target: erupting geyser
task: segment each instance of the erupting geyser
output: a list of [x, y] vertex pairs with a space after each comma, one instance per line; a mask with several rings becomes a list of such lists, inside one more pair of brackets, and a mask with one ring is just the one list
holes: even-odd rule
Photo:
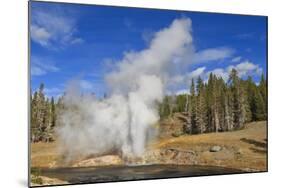
[[63, 101], [65, 105], [65, 110], [59, 114], [59, 122], [60, 125], [57, 131], [63, 151], [69, 156], [74, 156], [78, 154], [101, 154], [113, 151], [118, 151], [125, 155], [127, 154], [132, 155], [139, 156], [144, 152], [148, 136], [153, 129], [152, 125], [156, 123], [159, 119], [158, 111], [156, 103], [162, 100], [165, 92], [171, 85], [175, 85], [182, 80], [182, 67], [186, 66], [191, 60], [193, 49], [191, 31], [191, 20], [187, 18], [175, 19], [170, 26], [155, 33], [154, 38], [152, 39], [148, 48], [138, 52], [132, 52], [126, 53], [121, 61], [116, 62], [117, 66], [115, 70], [106, 75], [105, 79], [107, 84], [110, 89], [110, 94], [106, 99], [100, 100], [90, 96], [85, 96], [81, 97], [75, 84], [70, 84]]

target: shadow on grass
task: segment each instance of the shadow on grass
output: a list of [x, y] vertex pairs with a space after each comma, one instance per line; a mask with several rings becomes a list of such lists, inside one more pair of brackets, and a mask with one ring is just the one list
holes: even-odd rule
[[257, 147], [266, 148], [267, 147], [267, 143], [262, 142], [251, 139], [243, 138], [240, 139], [240, 140], [246, 143], [251, 144]]
[[251, 147], [250, 149], [254, 152], [257, 153], [262, 154], [266, 154], [267, 152], [267, 150], [265, 149], [259, 149]]
[[244, 138], [240, 139], [240, 140], [246, 143], [254, 145], [256, 147], [252, 147], [250, 148], [253, 152], [261, 154], [266, 154], [267, 152], [267, 139], [264, 139], [265, 142], [262, 142], [251, 139]]

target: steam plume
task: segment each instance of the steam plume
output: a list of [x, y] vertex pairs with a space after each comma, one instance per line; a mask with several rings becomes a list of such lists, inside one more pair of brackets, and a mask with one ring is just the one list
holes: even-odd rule
[[192, 55], [193, 51], [191, 31], [191, 20], [186, 18], [175, 19], [170, 26], [161, 30], [155, 34], [148, 48], [138, 52], [132, 52], [126, 53], [121, 61], [115, 63], [118, 65], [114, 71], [106, 75], [105, 80], [110, 90], [110, 94], [106, 99], [100, 100], [92, 96], [81, 96], [77, 91], [76, 83], [70, 84], [64, 99], [65, 109], [59, 116], [59, 121], [60, 125], [57, 131], [64, 150], [70, 156], [74, 156], [78, 154], [101, 154], [113, 151], [117, 151], [123, 154], [131, 154], [139, 156], [144, 152], [147, 141], [153, 133], [153, 126], [159, 119], [156, 103], [161, 101], [167, 88], [177, 83], [181, 78], [182, 68], [188, 64], [191, 58], [187, 58]]

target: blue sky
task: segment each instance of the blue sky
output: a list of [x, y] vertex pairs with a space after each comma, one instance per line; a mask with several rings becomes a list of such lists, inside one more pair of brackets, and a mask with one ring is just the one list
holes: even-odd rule
[[[174, 19], [181, 18], [190, 18], [192, 22], [192, 34], [195, 51], [194, 63], [190, 65], [186, 74], [205, 77], [211, 72], [223, 77], [227, 75], [230, 68], [239, 69], [241, 78], [251, 74], [257, 83], [260, 74], [266, 71], [266, 17], [202, 13], [148, 9], [125, 8], [119, 7], [96, 6], [35, 2], [31, 2], [31, 20], [30, 24], [31, 48], [31, 86], [33, 91], [38, 88], [40, 83], [45, 83], [45, 91], [48, 96], [58, 96], [63, 92], [68, 82], [75, 79], [80, 80], [82, 92], [91, 92], [101, 96], [108, 91], [103, 80], [105, 74], [111, 70], [115, 63], [123, 57], [125, 52], [138, 51], [147, 48], [155, 32], [169, 26]], [[183, 86], [178, 92], [187, 90]]]

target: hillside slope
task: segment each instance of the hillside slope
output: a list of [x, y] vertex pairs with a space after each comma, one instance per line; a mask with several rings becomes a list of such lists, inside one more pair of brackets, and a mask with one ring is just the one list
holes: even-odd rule
[[[247, 124], [243, 130], [219, 133], [212, 133], [197, 135], [183, 135], [176, 137], [170, 135], [163, 138], [162, 136], [149, 145], [145, 154], [141, 157], [136, 159], [128, 157], [126, 158], [115, 155], [110, 155], [94, 157], [90, 156], [66, 163], [63, 156], [57, 151], [57, 143], [36, 143], [31, 145], [31, 167], [37, 167], [52, 168], [66, 166], [71, 166], [75, 167], [80, 166], [120, 165], [129, 164], [178, 164], [197, 165], [220, 166], [229, 167], [246, 171], [266, 171], [267, 163], [267, 134], [266, 121], [259, 122], [254, 122]], [[215, 152], [210, 151], [212, 147], [219, 147], [219, 151]]]
[[[225, 166], [233, 168], [242, 169], [248, 171], [266, 171], [267, 163], [267, 125], [266, 121], [262, 121], [258, 122], [254, 122], [247, 124], [243, 130], [234, 131], [230, 132], [216, 133], [211, 133], [196, 135], [182, 135], [178, 137], [163, 138], [152, 144], [151, 144], [150, 148], [154, 150], [159, 149], [163, 150], [172, 149], [175, 151], [179, 150], [184, 151], [189, 151], [194, 154], [194, 163], [201, 165]], [[212, 147], [216, 147], [219, 146], [219, 151], [215, 152], [211, 152]]]

